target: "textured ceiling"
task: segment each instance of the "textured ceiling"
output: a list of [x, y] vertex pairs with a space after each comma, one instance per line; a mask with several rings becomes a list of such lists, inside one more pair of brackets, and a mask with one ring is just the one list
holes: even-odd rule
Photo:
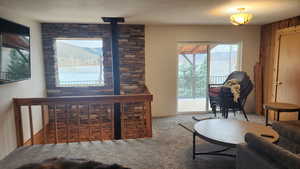
[[236, 12], [236, 8], [241, 7], [245, 7], [248, 12], [252, 13], [254, 17], [250, 24], [263, 24], [295, 16], [300, 15], [300, 0], [0, 0], [0, 8], [6, 10], [13, 11], [18, 14], [24, 15], [42, 22], [69, 22], [92, 23], [99, 23], [101, 17], [125, 17], [127, 23], [150, 24], [223, 24], [230, 24], [229, 17], [231, 14]]

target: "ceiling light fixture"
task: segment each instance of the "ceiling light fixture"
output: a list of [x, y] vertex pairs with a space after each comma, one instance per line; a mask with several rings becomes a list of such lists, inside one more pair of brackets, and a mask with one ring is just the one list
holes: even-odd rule
[[232, 15], [231, 15], [230, 19], [232, 24], [235, 25], [243, 25], [249, 23], [250, 20], [252, 19], [253, 15], [249, 13], [244, 13], [245, 9], [246, 8], [238, 8], [237, 10], [240, 12]]

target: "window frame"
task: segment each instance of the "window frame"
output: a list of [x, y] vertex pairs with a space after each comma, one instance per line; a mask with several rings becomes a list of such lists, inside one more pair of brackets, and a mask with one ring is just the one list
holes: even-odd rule
[[[54, 52], [53, 56], [55, 61], [54, 67], [55, 75], [55, 88], [60, 89], [68, 89], [72, 90], [81, 89], [98, 89], [107, 88], [105, 77], [105, 73], [104, 56], [105, 58], [104, 49], [104, 38], [100, 37], [57, 37], [53, 39], [53, 46]], [[102, 60], [101, 65], [102, 63], [103, 84], [101, 85], [88, 85], [90, 84], [79, 86], [80, 85], [76, 86], [77, 85], [72, 86], [68, 86], [60, 85], [59, 82], [58, 62], [57, 54], [56, 43], [57, 39], [58, 40], [101, 40], [103, 45], [102, 46]]]

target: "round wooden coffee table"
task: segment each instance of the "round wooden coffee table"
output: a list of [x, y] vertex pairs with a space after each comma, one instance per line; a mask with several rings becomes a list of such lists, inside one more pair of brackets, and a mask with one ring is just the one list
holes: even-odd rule
[[300, 106], [293, 104], [286, 103], [272, 102], [274, 103], [269, 103], [264, 105], [265, 113], [265, 124], [266, 126], [270, 125], [272, 125], [268, 123], [269, 110], [273, 110], [273, 111], [277, 112], [277, 121], [281, 120], [280, 119], [280, 113], [283, 112], [298, 112], [298, 120], [300, 120]]
[[[194, 125], [193, 140], [193, 158], [194, 160], [196, 155], [219, 155], [226, 156], [235, 157], [235, 155], [224, 153], [223, 152], [228, 150], [231, 148], [235, 148], [238, 144], [245, 143], [244, 137], [246, 133], [251, 133], [255, 134], [264, 138], [268, 141], [274, 143], [278, 141], [279, 137], [278, 133], [276, 131], [269, 127], [255, 123], [237, 120], [223, 119], [211, 119], [207, 120], [203, 120], [198, 122]], [[201, 138], [208, 142], [218, 145], [224, 146], [225, 148], [217, 151], [207, 152], [196, 152], [196, 136]]]

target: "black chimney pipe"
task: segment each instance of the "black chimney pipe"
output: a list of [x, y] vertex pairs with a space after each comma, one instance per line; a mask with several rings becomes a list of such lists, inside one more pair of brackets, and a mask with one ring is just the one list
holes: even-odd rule
[[[119, 51], [118, 38], [119, 32], [118, 27], [118, 23], [123, 22], [125, 22], [125, 19], [121, 17], [102, 17], [103, 22], [109, 22], [111, 26], [111, 47], [112, 59], [113, 77], [113, 81], [114, 95], [120, 95], [120, 64]], [[120, 103], [115, 103], [114, 106], [114, 139], [121, 139], [121, 118]]]

